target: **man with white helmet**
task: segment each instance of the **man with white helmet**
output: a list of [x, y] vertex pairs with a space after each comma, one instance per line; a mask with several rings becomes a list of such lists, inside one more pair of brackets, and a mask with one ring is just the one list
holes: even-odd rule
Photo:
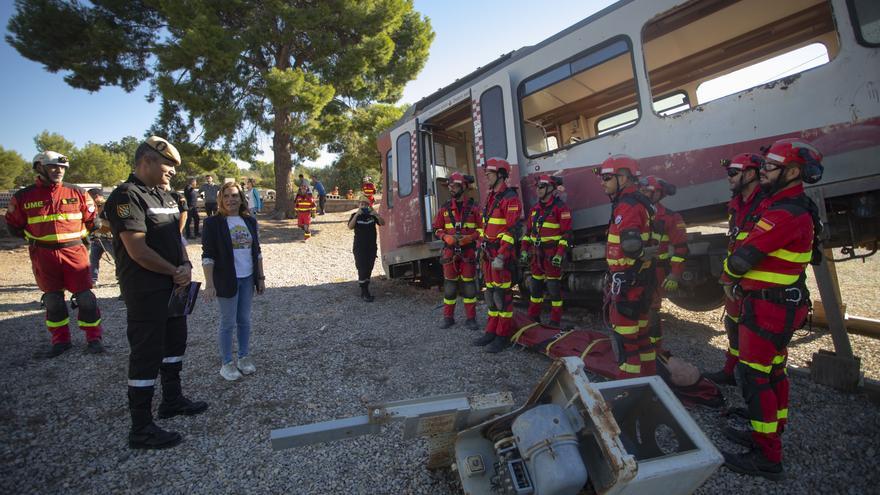
[[71, 348], [68, 312], [64, 297], [64, 290], [71, 292], [78, 309], [78, 325], [85, 332], [88, 353], [103, 353], [101, 320], [96, 298], [92, 291], [88, 252], [84, 243], [89, 231], [95, 230], [100, 224], [92, 198], [81, 188], [62, 182], [69, 164], [68, 157], [53, 151], [45, 151], [34, 156], [33, 169], [39, 174], [34, 184], [16, 192], [11, 201], [5, 217], [10, 232], [27, 240], [35, 279], [43, 294], [42, 300], [46, 310], [46, 324], [51, 336], [51, 345], [47, 350], [37, 353], [37, 357], [56, 357]]

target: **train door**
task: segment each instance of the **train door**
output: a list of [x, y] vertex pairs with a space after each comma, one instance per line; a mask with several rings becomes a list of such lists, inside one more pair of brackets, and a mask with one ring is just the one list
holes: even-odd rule
[[507, 160], [512, 166], [509, 184], [513, 186], [519, 185], [521, 173], [517, 157], [517, 147], [515, 135], [513, 103], [509, 73], [503, 70], [490, 75], [476, 83], [472, 88], [472, 107], [474, 139], [474, 154], [481, 202], [489, 192], [481, 169], [487, 159], [495, 157]]
[[393, 249], [423, 241], [424, 227], [422, 219], [421, 194], [421, 177], [419, 164], [418, 141], [418, 119], [414, 119], [404, 123], [391, 131], [392, 173], [396, 187], [387, 193], [396, 195], [393, 199], [393, 206], [395, 212], [387, 228], [390, 232], [389, 238], [394, 239], [394, 246], [388, 246]]

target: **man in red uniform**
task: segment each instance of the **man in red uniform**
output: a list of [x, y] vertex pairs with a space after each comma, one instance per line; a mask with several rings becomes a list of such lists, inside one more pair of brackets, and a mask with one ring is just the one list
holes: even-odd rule
[[656, 374], [656, 354], [648, 334], [648, 315], [654, 283], [654, 272], [644, 252], [650, 241], [653, 208], [649, 200], [639, 193], [637, 179], [639, 168], [635, 159], [626, 155], [614, 155], [605, 160], [598, 170], [605, 193], [612, 199], [612, 215], [609, 223], [606, 253], [610, 283], [608, 290], [609, 321], [613, 329], [612, 339], [618, 358], [621, 377], [625, 378]]
[[[728, 160], [722, 160], [722, 164], [726, 169], [732, 197], [728, 204], [728, 238], [727, 256], [731, 254], [741, 245], [753, 228], [763, 210], [762, 202], [764, 195], [759, 184], [759, 170], [764, 161], [763, 156], [753, 153], [741, 153]], [[736, 385], [734, 373], [739, 356], [738, 335], [738, 328], [741, 311], [741, 300], [725, 299], [725, 309], [724, 324], [728, 339], [725, 366], [720, 370], [705, 374], [706, 377], [718, 384], [725, 385]]]
[[362, 188], [362, 192], [367, 198], [369, 202], [371, 208], [374, 204], [374, 196], [377, 191], [375, 186], [372, 182], [371, 177], [367, 176], [363, 178]]
[[687, 242], [686, 226], [680, 214], [667, 208], [661, 203], [662, 199], [676, 194], [676, 187], [662, 179], [654, 176], [647, 176], [639, 180], [640, 192], [651, 201], [655, 211], [652, 226], [652, 236], [651, 245], [657, 248], [655, 275], [656, 285], [652, 295], [648, 326], [649, 339], [658, 352], [661, 348], [662, 330], [659, 314], [663, 297], [667, 291], [676, 291], [684, 269], [684, 263], [689, 253]]
[[536, 321], [540, 321], [545, 286], [551, 303], [550, 326], [560, 328], [563, 304], [561, 289], [562, 270], [561, 266], [568, 247], [571, 233], [571, 211], [556, 194], [557, 187], [562, 185], [562, 177], [546, 175], [540, 175], [536, 184], [538, 200], [527, 215], [526, 232], [521, 242], [521, 262], [530, 266], [531, 277], [530, 300], [528, 315]]
[[297, 222], [298, 226], [304, 233], [304, 240], [308, 240], [311, 236], [310, 229], [310, 225], [311, 219], [315, 217], [317, 209], [312, 195], [309, 191], [307, 182], [299, 185], [299, 191], [296, 195], [294, 201], [294, 205], [297, 216]]
[[507, 186], [506, 181], [509, 176], [511, 167], [506, 160], [499, 158], [489, 158], [485, 164], [485, 174], [490, 191], [484, 208], [482, 217], [484, 228], [481, 238], [481, 269], [486, 285], [486, 299], [488, 310], [488, 320], [484, 335], [474, 341], [473, 345], [486, 347], [486, 353], [496, 353], [505, 350], [510, 344], [510, 336], [513, 332], [512, 319], [513, 315], [512, 280], [512, 265], [516, 260], [515, 247], [515, 230], [521, 218], [521, 202], [515, 189]]
[[753, 448], [746, 454], [724, 453], [726, 467], [736, 472], [778, 480], [783, 478], [781, 433], [788, 419], [789, 384], [786, 371], [787, 346], [795, 330], [803, 326], [809, 311], [809, 295], [805, 283], [806, 265], [820, 256], [815, 237], [819, 224], [817, 207], [804, 193], [804, 182], [812, 184], [821, 179], [823, 168], [821, 164], [822, 155], [810, 144], [801, 139], [783, 139], [774, 143], [767, 152], [760, 170], [760, 184], [767, 194], [766, 208], [746, 238], [725, 260], [722, 280], [727, 298], [741, 300], [742, 311], [739, 323], [739, 361], [736, 372], [746, 403], [752, 431], [746, 432], [729, 428], [723, 432], [729, 439]]
[[437, 238], [443, 240], [444, 244], [440, 259], [443, 268], [444, 284], [444, 297], [443, 322], [439, 328], [445, 329], [455, 325], [454, 314], [457, 295], [461, 292], [466, 318], [465, 327], [475, 330], [479, 328], [475, 316], [476, 294], [475, 276], [476, 272], [476, 255], [475, 244], [479, 236], [479, 230], [482, 226], [477, 206], [471, 198], [464, 198], [464, 192], [475, 179], [455, 171], [448, 179], [448, 186], [451, 197], [438, 211], [433, 221], [433, 227]]
[[34, 157], [33, 166], [38, 175], [35, 184], [18, 191], [14, 194], [5, 217], [9, 229], [12, 234], [26, 239], [29, 244], [29, 252], [36, 281], [43, 294], [42, 300], [46, 310], [46, 324], [51, 337], [51, 346], [46, 350], [38, 353], [37, 357], [56, 357], [71, 348], [68, 312], [64, 297], [64, 290], [71, 292], [78, 309], [78, 325], [86, 336], [88, 353], [103, 353], [101, 320], [96, 298], [92, 291], [88, 252], [84, 244], [87, 234], [101, 225], [96, 216], [96, 207], [91, 197], [81, 188], [63, 183], [63, 178], [69, 165], [67, 157], [54, 151], [46, 151]]

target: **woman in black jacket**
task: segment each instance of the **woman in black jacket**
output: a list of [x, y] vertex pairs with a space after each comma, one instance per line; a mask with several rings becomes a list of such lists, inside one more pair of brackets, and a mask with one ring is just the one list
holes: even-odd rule
[[[218, 214], [204, 220], [202, 232], [202, 264], [205, 277], [205, 296], [209, 300], [216, 296], [220, 311], [219, 346], [222, 363], [220, 374], [226, 380], [233, 381], [256, 370], [249, 354], [249, 340], [251, 328], [251, 310], [253, 293], [262, 294], [265, 289], [265, 281], [256, 220], [249, 214], [242, 189], [236, 183], [224, 183], [219, 190]], [[237, 363], [233, 362], [232, 351], [232, 330], [237, 327], [238, 355]]]

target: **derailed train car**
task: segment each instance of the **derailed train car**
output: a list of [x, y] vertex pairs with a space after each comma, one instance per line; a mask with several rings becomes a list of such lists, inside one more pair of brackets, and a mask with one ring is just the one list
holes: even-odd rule
[[[658, 175], [678, 186], [678, 194], [664, 201], [692, 226], [723, 222], [730, 193], [719, 160], [743, 152], [753, 152], [779, 138], [800, 137], [809, 140], [824, 153], [825, 178], [807, 191], [824, 209], [825, 247], [845, 247], [852, 257], [860, 246], [876, 251], [880, 221], [880, 9], [872, 0], [623, 0], [544, 41], [511, 52], [416, 103], [396, 124], [377, 139], [386, 187], [382, 204], [388, 224], [380, 234], [383, 267], [389, 277], [429, 280], [440, 277], [438, 257], [441, 245], [431, 234], [431, 218], [448, 197], [444, 178], [457, 171], [477, 176], [479, 200], [488, 192], [479, 169], [488, 157], [501, 157], [512, 163], [511, 185], [518, 185], [526, 205], [534, 204], [533, 185], [536, 174], [552, 173], [564, 177], [566, 200], [573, 212], [574, 240], [563, 283], [570, 296], [589, 296], [602, 288], [605, 234], [610, 208], [593, 169], [611, 154], [626, 153], [640, 160], [643, 174]], [[689, 229], [690, 255], [679, 292], [671, 299], [688, 309], [708, 309], [720, 306], [723, 296], [717, 282], [726, 245], [725, 234], [711, 234]]]

